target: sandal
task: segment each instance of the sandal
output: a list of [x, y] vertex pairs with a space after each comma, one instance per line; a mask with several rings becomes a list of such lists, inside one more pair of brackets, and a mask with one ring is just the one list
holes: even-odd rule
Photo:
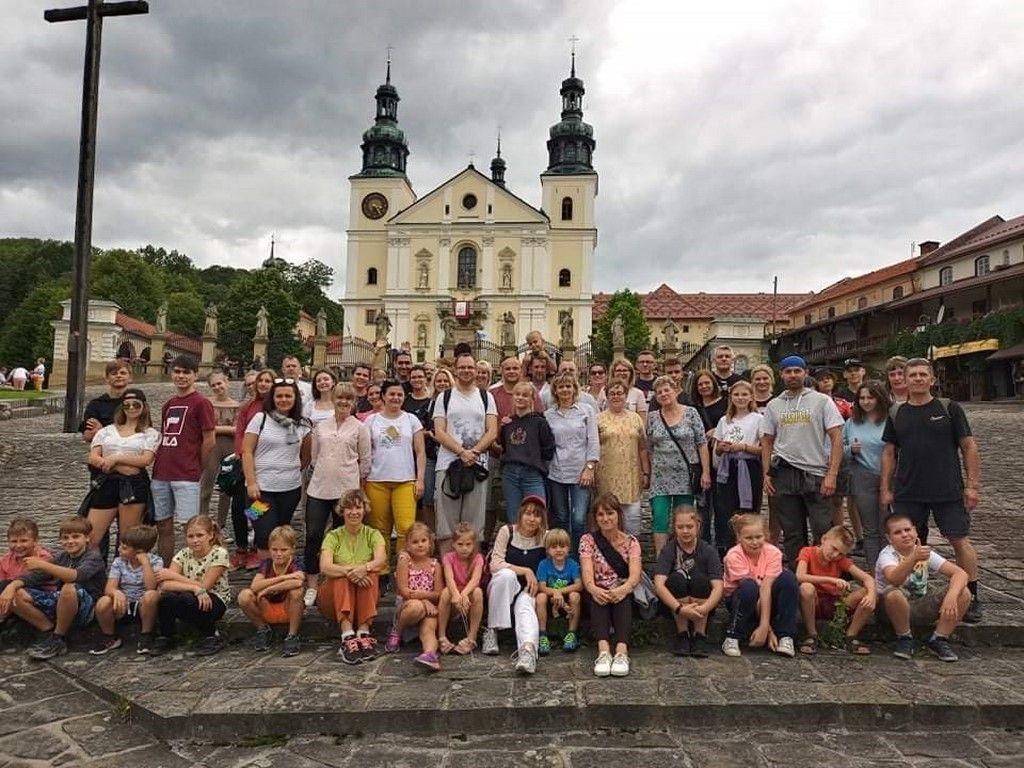
[[869, 645], [854, 637], [848, 637], [846, 639], [846, 648], [850, 654], [858, 656], [865, 656], [871, 654], [871, 649]]
[[454, 648], [455, 653], [462, 655], [469, 655], [474, 651], [477, 645], [476, 641], [469, 637], [465, 637], [459, 641], [459, 642]]
[[448, 654], [452, 652], [456, 646], [445, 636], [443, 636], [438, 639], [440, 653], [444, 654]]
[[818, 652], [819, 644], [818, 636], [807, 636], [802, 642], [799, 647], [800, 652], [805, 655], [814, 655]]

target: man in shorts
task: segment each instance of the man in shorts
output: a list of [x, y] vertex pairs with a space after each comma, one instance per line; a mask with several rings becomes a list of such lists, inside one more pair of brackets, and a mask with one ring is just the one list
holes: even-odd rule
[[[931, 362], [923, 358], [914, 358], [906, 362], [905, 373], [908, 389], [907, 402], [892, 406], [883, 433], [884, 446], [881, 460], [880, 499], [883, 506], [892, 505], [892, 511], [905, 515], [915, 523], [920, 541], [927, 542], [929, 515], [934, 517], [940, 532], [949, 542], [954, 551], [957, 564], [967, 572], [971, 603], [963, 619], [967, 624], [981, 621], [981, 608], [978, 597], [978, 556], [969, 538], [971, 512], [979, 503], [981, 470], [980, 454], [965, 413], [958, 403], [932, 397], [931, 389], [936, 379]], [[967, 476], [964, 484], [960, 461], [961, 453]]]

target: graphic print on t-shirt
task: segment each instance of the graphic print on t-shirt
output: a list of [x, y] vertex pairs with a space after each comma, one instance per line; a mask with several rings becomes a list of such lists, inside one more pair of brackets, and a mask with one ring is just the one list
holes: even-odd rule
[[508, 431], [508, 444], [516, 446], [525, 445], [527, 438], [527, 430], [521, 426], [517, 426]]
[[177, 436], [181, 435], [185, 422], [188, 410], [188, 406], [184, 405], [177, 405], [168, 407], [165, 415], [165, 419], [162, 430], [163, 434], [162, 445], [170, 447], [178, 445]]

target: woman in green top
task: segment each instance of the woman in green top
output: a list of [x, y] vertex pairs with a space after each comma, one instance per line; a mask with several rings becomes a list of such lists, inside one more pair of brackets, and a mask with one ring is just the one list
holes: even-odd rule
[[354, 664], [377, 657], [376, 642], [370, 632], [370, 626], [377, 613], [378, 591], [378, 574], [387, 561], [385, 540], [377, 530], [362, 523], [369, 507], [366, 495], [361, 490], [355, 489], [344, 493], [338, 502], [337, 511], [344, 520], [344, 526], [333, 528], [324, 538], [320, 558], [320, 572], [324, 579], [318, 590], [317, 603], [322, 615], [340, 625], [342, 641], [338, 654], [345, 663]]

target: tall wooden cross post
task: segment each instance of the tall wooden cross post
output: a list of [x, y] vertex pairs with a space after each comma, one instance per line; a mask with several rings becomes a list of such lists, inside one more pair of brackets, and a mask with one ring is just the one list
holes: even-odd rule
[[63, 428], [65, 432], [76, 432], [80, 422], [84, 403], [85, 376], [88, 363], [88, 284], [90, 271], [93, 197], [102, 22], [104, 17], [143, 14], [148, 13], [148, 2], [137, 0], [122, 2], [105, 2], [101, 0], [89, 0], [85, 6], [48, 10], [44, 12], [44, 19], [50, 23], [85, 19], [87, 23], [82, 101], [82, 110], [75, 229], [74, 267], [68, 347], [67, 387]]

